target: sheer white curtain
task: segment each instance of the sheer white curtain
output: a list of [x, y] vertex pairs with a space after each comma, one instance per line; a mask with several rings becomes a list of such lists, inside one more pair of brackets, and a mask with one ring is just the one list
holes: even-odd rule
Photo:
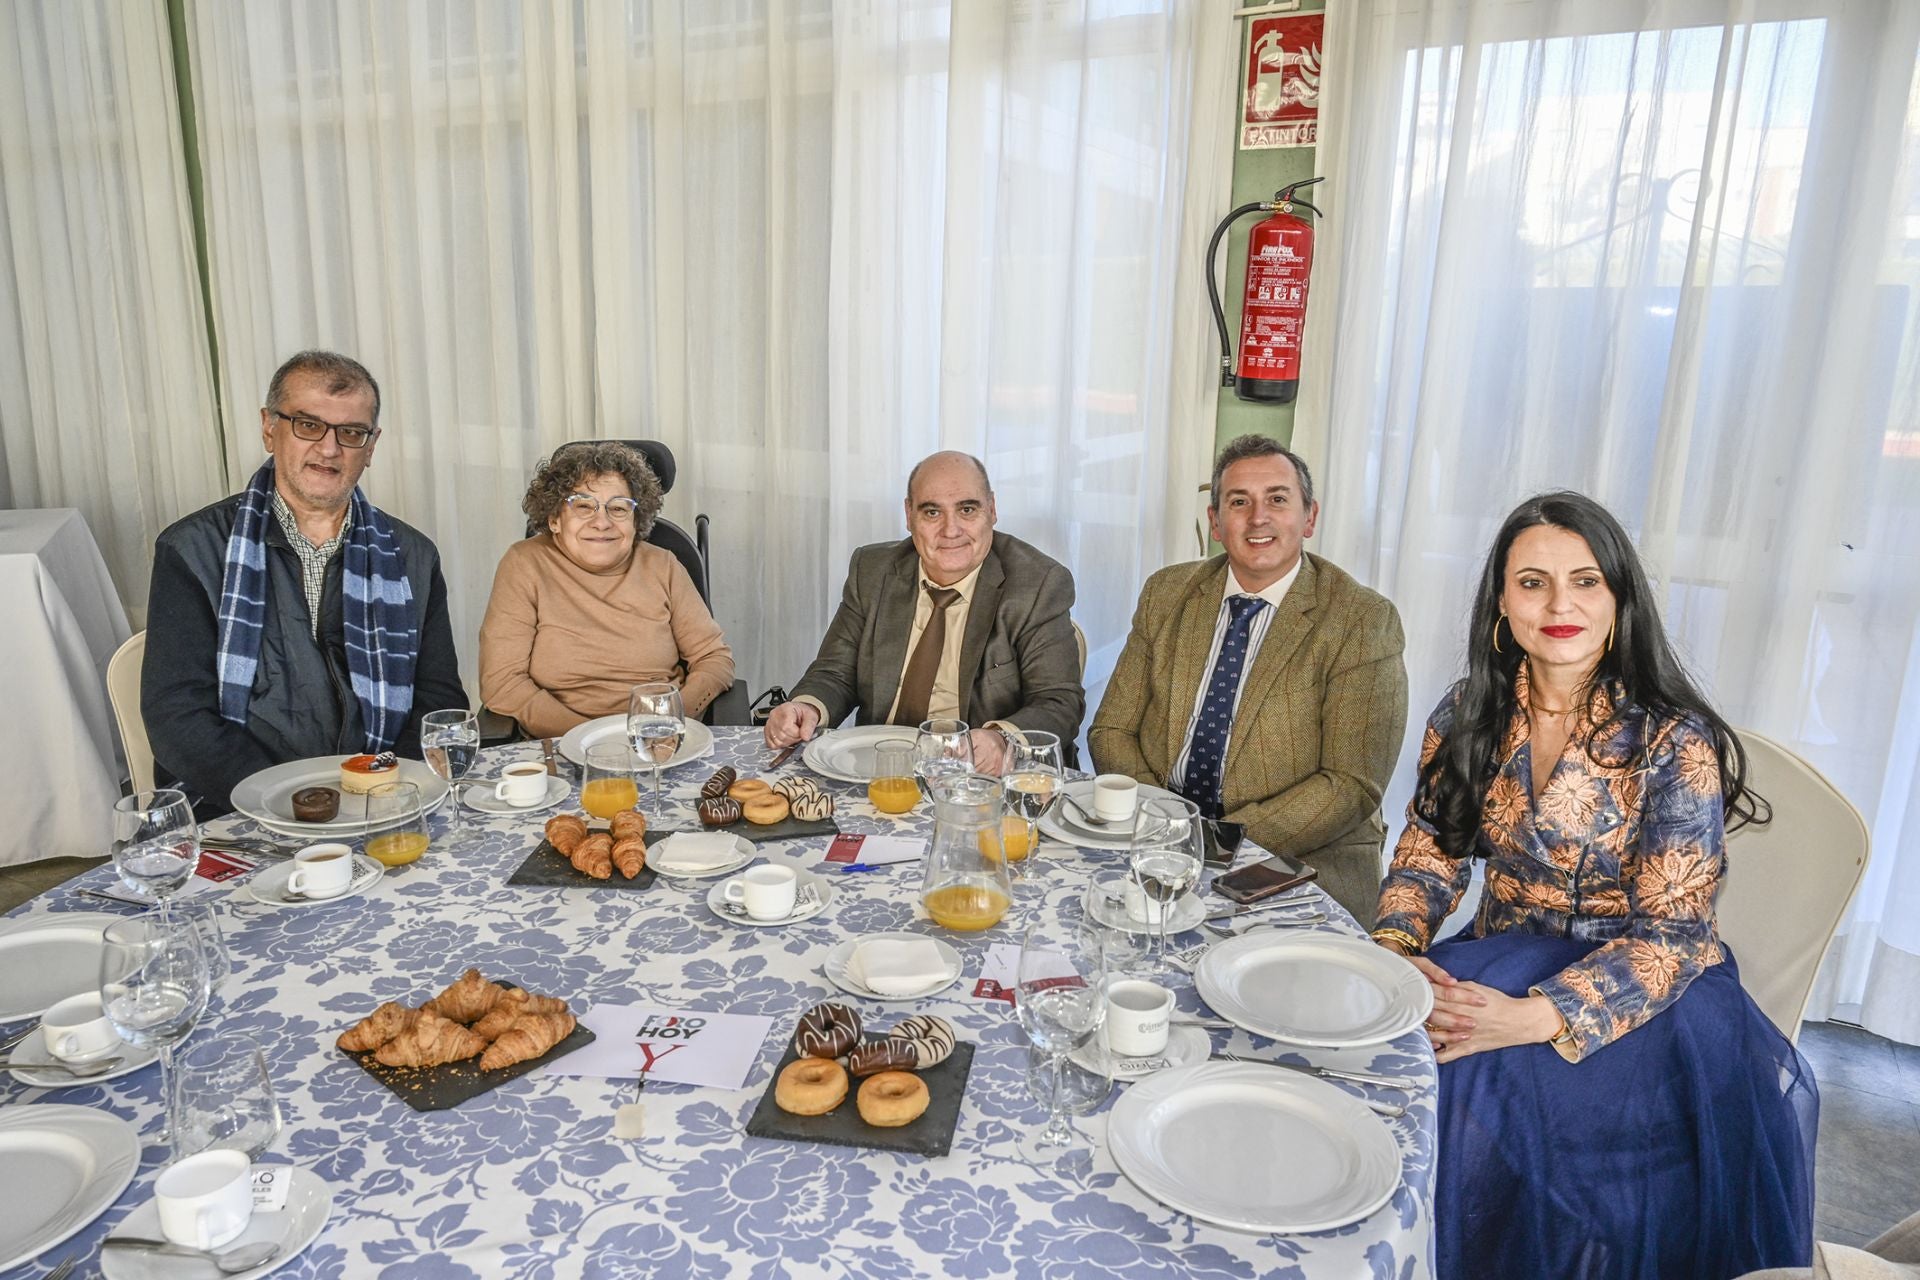
[[[1326, 467], [1322, 550], [1395, 598], [1406, 617], [1415, 714], [1424, 715], [1459, 667], [1470, 586], [1499, 520], [1525, 494], [1564, 484], [1603, 499], [1632, 530], [1665, 591], [1667, 626], [1729, 720], [1787, 742], [1835, 781], [1870, 820], [1876, 845], [1866, 884], [1830, 958], [1812, 1016], [1845, 1015], [1893, 1038], [1920, 1043], [1920, 502], [1920, 93], [1915, 92], [1920, 7], [1892, 0], [1678, 3], [1358, 0], [1329, 8], [1326, 128], [1319, 161], [1330, 177], [1320, 279], [1304, 377], [1301, 440]], [[1411, 786], [1411, 740], [1391, 804], [1402, 805]]]
[[165, 6], [76, 0], [72, 3], [0, 5], [0, 507], [79, 507], [138, 626], [146, 611], [150, 550], [160, 528], [226, 491], [196, 263]]
[[1201, 473], [1212, 426], [1185, 410], [1200, 392], [1171, 376], [1183, 346], [1204, 353], [1204, 311], [1185, 207], [1206, 224], [1226, 194], [1235, 28], [1195, 0], [706, 2], [625, 0], [392, 6], [333, 0], [274, 6], [191, 0], [191, 35], [203, 134], [216, 318], [236, 475], [260, 454], [251, 412], [276, 361], [300, 346], [330, 345], [361, 356], [384, 383], [386, 432], [367, 485], [374, 500], [435, 536], [447, 564], [457, 636], [471, 676], [479, 622], [499, 555], [522, 530], [517, 505], [534, 462], [562, 440], [603, 436], [664, 439], [682, 462], [665, 514], [686, 525], [697, 510], [713, 517], [716, 611], [752, 688], [796, 678], [818, 644], [853, 546], [903, 534], [904, 477], [914, 459], [940, 446], [980, 452], [993, 470], [1003, 527], [1066, 561], [1080, 579], [1080, 618], [1097, 646], [1122, 640], [1137, 583], [1176, 548], [1185, 510], [1168, 504], [1168, 468]]

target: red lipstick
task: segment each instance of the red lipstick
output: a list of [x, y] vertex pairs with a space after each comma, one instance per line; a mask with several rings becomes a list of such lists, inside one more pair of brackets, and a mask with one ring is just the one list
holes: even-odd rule
[[1580, 634], [1585, 628], [1575, 625], [1556, 625], [1541, 628], [1542, 633], [1553, 639], [1568, 639]]

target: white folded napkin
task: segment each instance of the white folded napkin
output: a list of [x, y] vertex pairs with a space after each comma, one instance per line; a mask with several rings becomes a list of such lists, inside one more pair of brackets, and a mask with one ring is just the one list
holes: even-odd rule
[[938, 947], [930, 940], [875, 939], [859, 942], [846, 963], [847, 974], [856, 982], [879, 995], [907, 995], [925, 990], [949, 979], [951, 973]]
[[683, 832], [671, 836], [657, 846], [650, 859], [655, 866], [664, 870], [700, 871], [713, 869], [738, 860], [738, 837], [722, 832]]

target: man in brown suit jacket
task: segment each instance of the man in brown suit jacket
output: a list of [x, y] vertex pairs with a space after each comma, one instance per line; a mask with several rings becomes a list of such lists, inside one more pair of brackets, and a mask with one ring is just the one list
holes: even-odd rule
[[1250, 840], [1314, 865], [1327, 892], [1368, 926], [1377, 903], [1385, 829], [1380, 814], [1382, 794], [1400, 750], [1408, 710], [1403, 631], [1393, 604], [1326, 561], [1301, 550], [1318, 516], [1309, 469], [1296, 456], [1265, 437], [1242, 436], [1224, 448], [1214, 470], [1209, 521], [1226, 554], [1159, 570], [1143, 588], [1131, 631], [1089, 733], [1095, 767], [1184, 793], [1208, 815], [1245, 824]]
[[997, 774], [1003, 768], [1007, 731], [1044, 730], [1058, 734], [1069, 755], [1085, 711], [1078, 647], [1069, 616], [1075, 593], [1070, 571], [1035, 548], [993, 528], [997, 514], [985, 466], [967, 454], [939, 452], [917, 465], [909, 478], [906, 511], [909, 539], [859, 548], [853, 554], [839, 607], [812, 665], [765, 726], [765, 742], [774, 749], [812, 738], [817, 729], [836, 725], [857, 708], [858, 723], [915, 726], [930, 717], [954, 717], [973, 725], [974, 767]]

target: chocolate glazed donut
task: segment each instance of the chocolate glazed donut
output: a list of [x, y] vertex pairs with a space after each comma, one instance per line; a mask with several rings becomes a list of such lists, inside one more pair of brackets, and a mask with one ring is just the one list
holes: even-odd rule
[[838, 1058], [859, 1042], [861, 1022], [857, 1013], [847, 1006], [836, 1003], [825, 1003], [810, 1009], [801, 1020], [795, 1033], [795, 1049], [804, 1056], [824, 1058]]

